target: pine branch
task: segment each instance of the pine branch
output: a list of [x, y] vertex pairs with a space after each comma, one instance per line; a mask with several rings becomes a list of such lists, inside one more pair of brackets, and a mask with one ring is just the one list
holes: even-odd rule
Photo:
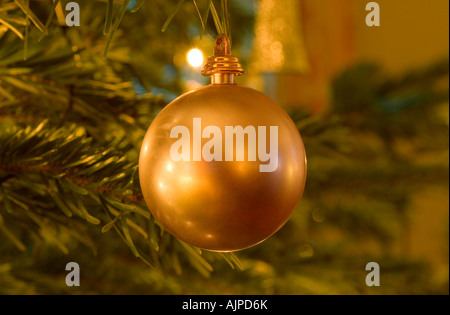
[[[31, 48], [28, 60], [22, 61], [22, 45], [15, 45], [17, 40], [8, 41], [11, 46], [4, 46], [0, 50], [0, 55], [7, 50], [9, 54], [7, 58], [2, 58], [0, 62], [0, 119], [4, 120], [12, 118], [16, 121], [38, 121], [46, 118], [56, 122], [61, 126], [65, 123], [75, 123], [83, 125], [88, 129], [92, 136], [99, 138], [119, 138], [118, 133], [121, 129], [123, 137], [127, 138], [137, 148], [148, 126], [148, 122], [153, 118], [154, 112], [163, 106], [162, 97], [149, 94], [137, 96], [131, 82], [123, 82], [115, 72], [113, 68], [117, 63], [112, 61], [104, 62], [95, 65], [96, 56], [81, 48], [75, 51], [69, 47], [65, 47], [64, 41], [60, 41], [57, 36], [51, 36]], [[47, 49], [49, 43], [54, 38], [60, 49]], [[97, 131], [100, 124], [110, 128], [111, 132]], [[105, 120], [110, 123], [105, 125]]]
[[[52, 222], [56, 229], [71, 234], [75, 233], [74, 225], [67, 218], [75, 218], [75, 225], [81, 219], [92, 225], [110, 224], [138, 258], [152, 266], [161, 264], [153, 260], [159, 255], [166, 255], [167, 247], [163, 251], [160, 241], [167, 237], [159, 225], [150, 219], [151, 215], [144, 202], [140, 190], [136, 163], [130, 162], [119, 152], [96, 145], [86, 134], [85, 130], [74, 125], [70, 128], [53, 129], [45, 121], [35, 128], [20, 129], [14, 126], [2, 131], [0, 137], [0, 175], [1, 179], [0, 212], [2, 216], [1, 226], [8, 232], [4, 233], [22, 250], [26, 249], [20, 238], [5, 228], [18, 225], [14, 221], [20, 221], [26, 228], [19, 233], [29, 232], [40, 238], [46, 238], [40, 233], [48, 233], [48, 228], [43, 226]], [[192, 264], [204, 274], [211, 271], [208, 263], [200, 256], [189, 250]], [[76, 234], [75, 237], [95, 250], [95, 243], [92, 239]], [[147, 224], [153, 224], [161, 232], [147, 234]], [[68, 253], [68, 247], [60, 240], [58, 245], [63, 252]], [[140, 248], [144, 242], [153, 253]], [[171, 250], [177, 249], [174, 254], [182, 252], [181, 248], [175, 246]], [[186, 245], [185, 249], [192, 248]]]
[[[149, 95], [137, 96], [130, 82], [126, 82], [115, 70], [119, 62], [112, 60], [105, 60], [80, 46], [75, 51], [57, 32], [47, 36], [40, 42], [30, 47], [27, 60], [23, 60], [22, 45], [14, 38], [7, 35], [0, 39], [6, 43], [0, 49], [0, 89], [0, 115], [2, 130], [0, 137], [0, 173], [2, 193], [0, 197], [0, 214], [4, 209], [2, 225], [4, 234], [22, 251], [26, 248], [31, 239], [42, 239], [50, 244], [54, 242], [66, 254], [69, 250], [69, 243], [61, 241], [55, 233], [66, 233], [96, 251], [96, 242], [86, 233], [72, 235], [77, 231], [85, 231], [89, 225], [102, 225], [104, 234], [114, 230], [136, 256], [149, 265], [181, 271], [178, 256], [186, 254], [191, 265], [206, 276], [211, 272], [209, 264], [196, 251], [188, 250], [190, 246], [178, 246], [178, 241], [166, 233], [151, 216], [140, 191], [137, 168], [137, 158], [141, 141], [155, 112], [164, 105], [160, 96]], [[174, 259], [166, 261], [167, 254]], [[226, 254], [233, 261], [233, 254]], [[13, 226], [11, 232], [6, 226]]]

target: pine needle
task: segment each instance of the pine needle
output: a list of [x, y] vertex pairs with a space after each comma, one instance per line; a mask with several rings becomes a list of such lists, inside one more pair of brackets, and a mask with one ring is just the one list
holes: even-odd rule
[[205, 32], [206, 32], [206, 28], [209, 16], [210, 13], [212, 0], [208, 0], [207, 7], [204, 14], [203, 18], [204, 24], [204, 26], [201, 31], [200, 38], [202, 39]]
[[[44, 32], [43, 33], [39, 39], [40, 42], [48, 33], [48, 28], [55, 13], [55, 11], [57, 6], [60, 2], [60, 0], [54, 0], [54, 1], [50, 10], [49, 17], [48, 17], [44, 28]], [[28, 14], [27, 17], [28, 19]]]
[[145, 2], [145, 0], [138, 0], [135, 5], [133, 9], [130, 11], [133, 13], [137, 12], [142, 6]]
[[15, 2], [24, 13], [25, 15], [29, 16], [30, 19], [41, 32], [44, 32], [45, 28], [45, 27], [43, 24], [37, 17], [30, 9], [30, 8], [25, 5], [21, 0], [14, 0]]
[[129, 4], [130, 0], [124, 0], [114, 24], [111, 31], [110, 30], [109, 36], [106, 47], [104, 52], [103, 57], [106, 58], [108, 51], [115, 33], [117, 30], [126, 12], [126, 10]]
[[106, 18], [104, 26], [103, 34], [106, 35], [108, 35], [110, 31], [112, 23], [113, 18], [114, 6], [113, 0], [108, 0], [107, 5]]
[[9, 23], [3, 19], [0, 18], [0, 23], [4, 25], [12, 31], [22, 40], [24, 40], [24, 36], [23, 35], [19, 30]]
[[216, 9], [213, 2], [211, 0], [211, 11], [214, 21], [217, 31], [219, 35], [221, 34], [225, 34], [225, 31], [222, 23], [220, 20], [220, 18]]
[[165, 32], [173, 19], [180, 9], [183, 4], [185, 0], [179, 0], [179, 1], [175, 9], [172, 13], [167, 19], [162, 28], [162, 32]]
[[[27, 60], [28, 52], [29, 31], [29, 16], [27, 13], [26, 18], [25, 34], [24, 43], [24, 60]], [[29, 0], [26, 0], [26, 5], [28, 9], [29, 7]]]

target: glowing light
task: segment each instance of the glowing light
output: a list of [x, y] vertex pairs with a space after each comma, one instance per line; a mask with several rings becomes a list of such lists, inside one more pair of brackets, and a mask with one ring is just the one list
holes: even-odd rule
[[198, 49], [192, 49], [188, 52], [187, 57], [188, 62], [192, 67], [196, 68], [199, 67], [203, 65], [204, 57], [202, 52]]

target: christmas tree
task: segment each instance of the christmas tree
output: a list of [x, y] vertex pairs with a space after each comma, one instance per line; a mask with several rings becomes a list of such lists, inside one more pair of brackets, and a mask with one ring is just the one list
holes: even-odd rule
[[[439, 271], [427, 261], [414, 258], [408, 252], [414, 238], [413, 215], [424, 208], [448, 215], [448, 206], [442, 205], [442, 191], [448, 191], [448, 58], [433, 61], [427, 66], [396, 76], [384, 73], [382, 67], [371, 63], [354, 63], [331, 81], [332, 99], [329, 111], [316, 115], [300, 106], [286, 108], [302, 135], [308, 156], [308, 179], [304, 196], [289, 222], [277, 234], [258, 246], [234, 254], [203, 251], [177, 240], [156, 221], [145, 203], [139, 183], [138, 162], [142, 140], [153, 119], [168, 103], [191, 87], [194, 81], [209, 83], [184, 65], [185, 54], [194, 44], [213, 49], [212, 37], [222, 33], [231, 34], [235, 54], [242, 52], [243, 65], [251, 63], [248, 45], [254, 27], [255, 13], [252, 6], [235, 1], [176, 1], [154, 0], [76, 1], [81, 8], [80, 27], [66, 8], [67, 1], [0, 0], [0, 294], [406, 294], [448, 294], [448, 222], [442, 222], [437, 255], [447, 257], [446, 268]], [[382, 268], [382, 286], [367, 287], [365, 266], [376, 261]], [[81, 286], [66, 286], [66, 264], [77, 262], [81, 269]], [[422, 191], [434, 191], [428, 202], [414, 198]]]

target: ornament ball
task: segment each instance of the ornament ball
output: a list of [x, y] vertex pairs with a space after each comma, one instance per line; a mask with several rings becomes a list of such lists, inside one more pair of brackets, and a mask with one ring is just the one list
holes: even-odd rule
[[143, 141], [139, 163], [140, 183], [145, 200], [152, 213], [167, 231], [182, 241], [197, 247], [214, 251], [234, 251], [244, 249], [260, 243], [278, 231], [289, 219], [301, 198], [304, 190], [306, 178], [306, 155], [301, 137], [295, 125], [283, 109], [274, 101], [260, 92], [234, 84], [234, 76], [243, 72], [236, 58], [230, 55], [229, 40], [222, 35], [216, 42], [215, 56], [210, 57], [203, 73], [212, 77], [212, 84], [181, 96], [165, 107], [153, 121]]

